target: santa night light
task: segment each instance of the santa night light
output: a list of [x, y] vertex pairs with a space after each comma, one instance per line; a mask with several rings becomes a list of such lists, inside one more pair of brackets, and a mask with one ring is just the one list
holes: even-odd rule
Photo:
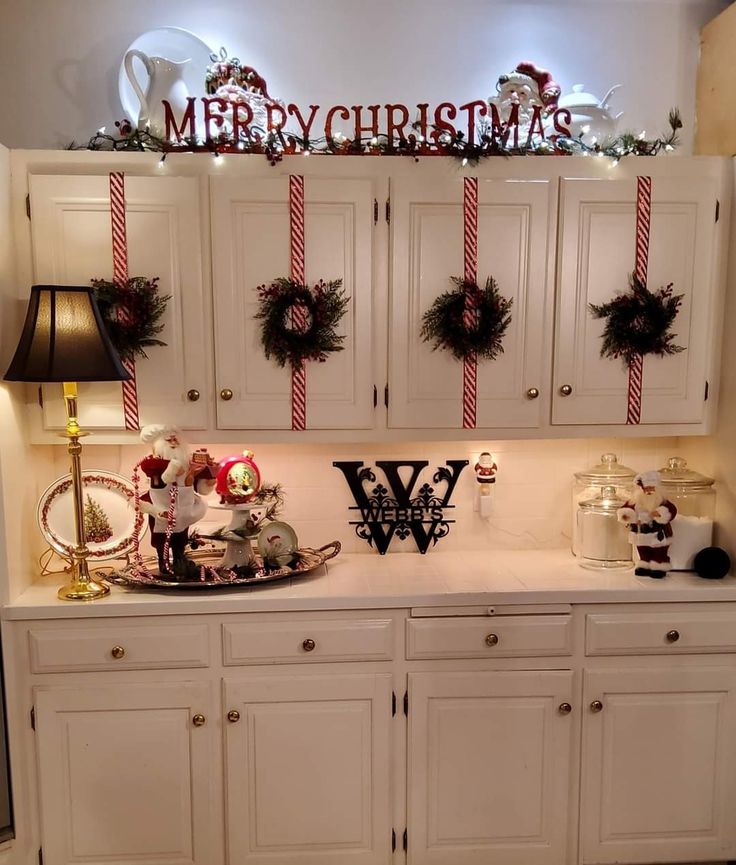
[[635, 490], [630, 499], [617, 512], [618, 520], [629, 527], [629, 542], [636, 547], [639, 560], [635, 570], [636, 576], [648, 576], [654, 578], [663, 578], [671, 568], [669, 549], [673, 535], [672, 522], [677, 514], [677, 507], [666, 498], [659, 488], [660, 476], [657, 471], [650, 471], [636, 476], [634, 480]]

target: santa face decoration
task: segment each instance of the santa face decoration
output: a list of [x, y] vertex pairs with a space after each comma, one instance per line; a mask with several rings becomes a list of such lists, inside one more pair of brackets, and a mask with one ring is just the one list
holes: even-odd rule
[[240, 505], [249, 503], [255, 498], [259, 491], [261, 484], [261, 478], [259, 470], [253, 459], [253, 452], [245, 451], [243, 455], [225, 458], [220, 463], [216, 481], [216, 490], [220, 497], [222, 504], [231, 505]]

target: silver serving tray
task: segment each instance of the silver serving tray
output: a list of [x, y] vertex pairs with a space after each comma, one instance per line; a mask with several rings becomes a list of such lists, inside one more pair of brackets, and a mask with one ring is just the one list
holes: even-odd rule
[[[146, 573], [142, 573], [132, 564], [122, 569], [99, 575], [107, 581], [114, 584], [133, 588], [156, 589], [177, 589], [182, 590], [209, 588], [222, 588], [257, 585], [301, 576], [315, 570], [340, 552], [342, 546], [338, 540], [317, 549], [307, 548], [299, 548], [300, 559], [294, 567], [264, 568], [260, 555], [256, 554], [257, 569], [254, 575], [247, 577], [236, 576], [231, 578], [224, 574], [202, 580], [174, 581], [161, 576], [156, 567], [156, 559], [152, 557], [145, 559]], [[191, 552], [188, 557], [198, 564], [215, 567], [221, 559], [224, 549]]]

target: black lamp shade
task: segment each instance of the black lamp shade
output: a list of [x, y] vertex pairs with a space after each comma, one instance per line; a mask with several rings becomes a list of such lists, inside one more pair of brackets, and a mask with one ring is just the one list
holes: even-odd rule
[[9, 381], [38, 382], [67, 382], [122, 381], [130, 378], [109, 338], [91, 287], [37, 285], [32, 287], [27, 313], [22, 333], [14, 356], [4, 378]]

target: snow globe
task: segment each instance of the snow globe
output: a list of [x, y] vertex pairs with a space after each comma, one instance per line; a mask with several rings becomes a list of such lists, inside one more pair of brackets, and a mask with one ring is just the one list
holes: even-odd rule
[[261, 474], [255, 462], [253, 452], [246, 450], [241, 455], [224, 458], [219, 464], [215, 488], [220, 498], [219, 509], [231, 510], [231, 521], [219, 534], [220, 538], [226, 542], [226, 550], [218, 568], [234, 570], [251, 567], [256, 559], [251, 540], [258, 536], [258, 520], [253, 517], [254, 501], [258, 495], [261, 485]]

